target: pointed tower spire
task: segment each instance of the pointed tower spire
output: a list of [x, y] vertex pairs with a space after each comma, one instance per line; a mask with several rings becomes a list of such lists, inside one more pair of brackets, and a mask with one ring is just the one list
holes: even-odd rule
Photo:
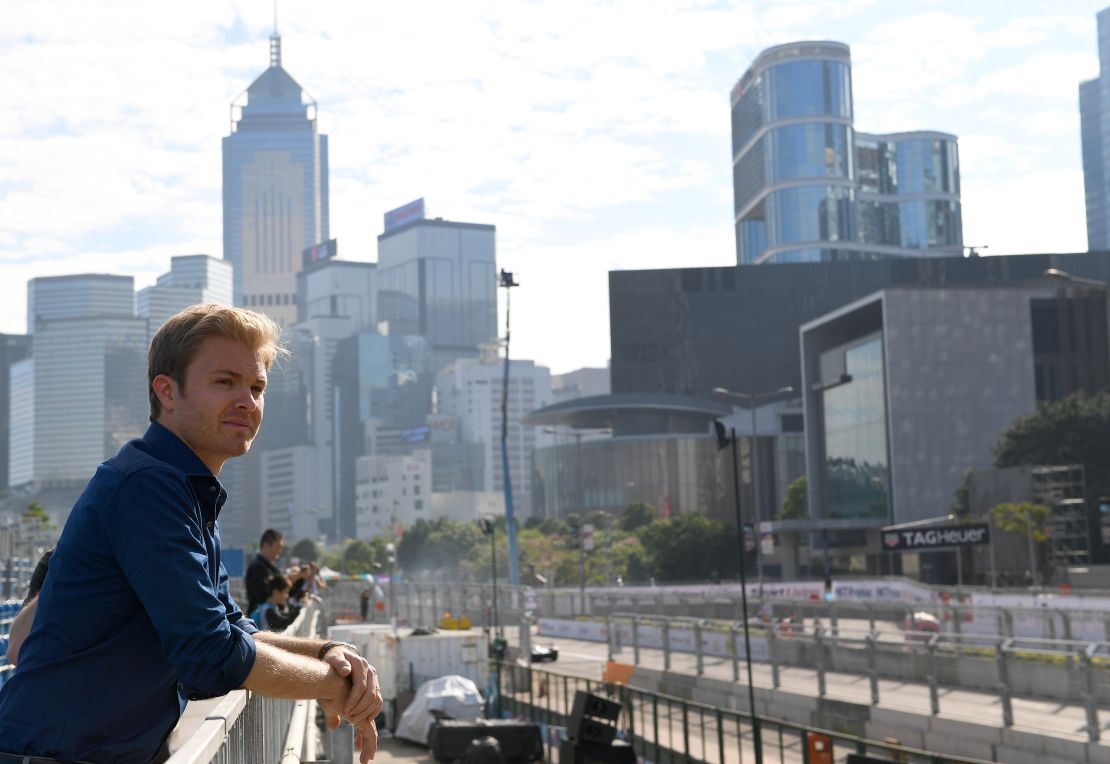
[[274, 31], [270, 38], [270, 67], [281, 67], [281, 39], [278, 30], [278, 15], [277, 0], [274, 0]]

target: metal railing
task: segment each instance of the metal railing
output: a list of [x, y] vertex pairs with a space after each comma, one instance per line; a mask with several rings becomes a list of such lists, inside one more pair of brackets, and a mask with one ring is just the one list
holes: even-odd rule
[[[763, 613], [773, 617], [798, 621], [819, 619], [835, 625], [842, 620], [865, 620], [873, 631], [882, 621], [900, 624], [915, 613], [925, 612], [938, 618], [943, 632], [1089, 641], [1110, 641], [1110, 604], [1104, 603], [1102, 609], [1077, 597], [1048, 599], [1041, 595], [1039, 606], [962, 604], [954, 600], [923, 602], [900, 600], [814, 600], [765, 597], [749, 592], [749, 614]], [[738, 590], [711, 587], [678, 593], [664, 589], [578, 590], [536, 590], [498, 585], [498, 609], [502, 623], [516, 623], [527, 608], [545, 617], [601, 617], [618, 613], [678, 617], [739, 620], [743, 618]], [[479, 614], [492, 608], [490, 584], [404, 582], [398, 585], [395, 599], [399, 618], [412, 626], [437, 623], [445, 611], [467, 613], [477, 623]], [[330, 588], [337, 605], [358, 613], [356, 584], [345, 588], [342, 582]]]
[[[276, 762], [285, 763], [318, 761], [316, 702], [268, 698], [246, 690], [237, 690], [220, 699], [189, 704], [186, 714], [193, 710], [204, 714], [202, 723], [172, 755], [167, 764], [244, 764], [256, 762]], [[331, 761], [352, 761], [354, 745], [352, 726], [344, 725], [336, 732], [325, 736]], [[311, 636], [317, 633], [320, 611], [316, 604], [310, 604], [283, 633], [298, 636]]]
[[[1004, 727], [1013, 726], [1012, 697], [1018, 696], [1082, 702], [1087, 716], [1086, 729], [1090, 742], [1100, 739], [1099, 705], [1110, 700], [1110, 643], [1004, 637], [999, 635], [943, 634], [917, 631], [889, 633], [873, 630], [815, 625], [811, 631], [799, 630], [792, 621], [775, 619], [765, 623], [749, 621], [749, 632], [753, 637], [752, 660], [771, 664], [772, 688], [779, 689], [781, 666], [816, 670], [818, 697], [826, 698], [826, 674], [833, 671], [868, 676], [872, 706], [881, 703], [879, 678], [928, 683], [931, 715], [941, 714], [940, 686], [958, 686], [997, 694], [1003, 713]], [[603, 639], [607, 640], [610, 659], [631, 647], [633, 664], [642, 665], [642, 650], [662, 650], [662, 669], [671, 670], [675, 654], [694, 654], [693, 674], [700, 676], [706, 673], [706, 657], [722, 658], [731, 663], [731, 678], [737, 681], [744, 656], [743, 624], [705, 619], [680, 619], [620, 614], [604, 618]]]
[[[622, 685], [612, 685], [515, 664], [502, 664], [498, 673], [498, 690], [502, 713], [565, 729], [569, 721], [575, 693], [580, 690], [610, 697], [623, 705], [618, 723], [621, 738], [631, 744], [638, 757], [654, 764], [685, 762], [736, 764], [754, 760], [753, 722], [760, 725], [763, 761], [812, 761], [809, 750], [818, 742], [832, 755], [826, 761], [841, 761], [847, 753], [880, 755], [905, 764], [986, 764], [984, 760], [924, 751], [886, 741], [871, 740], [849, 734], [807, 726], [746, 713]], [[550, 751], [556, 745], [553, 734], [546, 741]]]

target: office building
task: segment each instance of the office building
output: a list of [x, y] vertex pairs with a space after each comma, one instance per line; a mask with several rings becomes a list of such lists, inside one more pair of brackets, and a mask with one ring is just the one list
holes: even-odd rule
[[20, 335], [0, 334], [0, 491], [9, 487], [11, 450], [10, 441], [12, 434], [12, 422], [13, 412], [20, 418], [25, 415], [23, 410], [13, 411], [12, 386], [13, 367], [28, 358], [30, 351], [30, 335]]
[[260, 498], [262, 509], [262, 527], [281, 531], [290, 545], [301, 539], [308, 538], [314, 539], [330, 525], [331, 515], [320, 503], [319, 483], [328, 476], [319, 475], [316, 465], [316, 454], [313, 446], [302, 445], [268, 450], [260, 454], [261, 471]]
[[1079, 94], [1082, 155], [1085, 193], [1088, 249], [1094, 251], [1110, 250], [1110, 172], [1106, 171], [1110, 163], [1110, 141], [1103, 134], [1110, 126], [1110, 37], [1110, 7], [1097, 13], [1097, 39], [1099, 63], [1099, 77], [1079, 84]]
[[[1045, 287], [1044, 270], [1057, 267], [1075, 275], [1105, 281], [1110, 280], [1110, 252], [1057, 255], [1015, 255], [984, 257], [919, 257], [833, 263], [825, 262], [742, 267], [610, 272], [611, 375], [614, 393], [664, 393], [705, 397], [717, 386], [748, 394], [760, 394], [789, 385], [800, 391], [802, 382], [798, 350], [798, 331], [803, 324], [870, 294], [889, 288], [939, 287], [966, 288]], [[1060, 380], [1060, 397], [1081, 388], [1071, 372]], [[1066, 350], [1075, 347], [1074, 329], [1059, 339]]]
[[482, 346], [497, 341], [497, 306], [494, 226], [418, 218], [385, 231], [378, 238], [378, 258], [379, 320], [385, 322], [382, 332], [394, 335], [420, 335], [426, 338], [433, 353], [437, 371], [459, 358], [478, 358]]
[[89, 480], [99, 462], [115, 454], [126, 441], [145, 432], [149, 414], [146, 373], [147, 321], [135, 316], [132, 277], [78, 275], [32, 279], [28, 284], [28, 303], [34, 307], [34, 330], [31, 343], [32, 368], [19, 369], [20, 399], [26, 402], [25, 384], [30, 380], [33, 398], [32, 445], [30, 455], [19, 454], [21, 465], [31, 464], [29, 476], [21, 466], [21, 483], [28, 477], [38, 486]]
[[833, 42], [796, 42], [767, 49], [758, 56], [731, 93], [735, 233], [738, 264], [834, 261], [928, 254], [953, 255], [962, 251], [962, 229], [956, 136], [931, 131], [873, 135], [855, 133], [849, 46]]
[[[424, 338], [417, 336], [388, 336], [360, 333], [342, 339], [337, 342], [331, 372], [335, 417], [335, 463], [337, 507], [340, 537], [352, 537], [356, 531], [355, 505], [356, 460], [363, 455], [410, 454], [415, 448], [427, 447], [427, 419], [432, 410], [434, 377], [432, 373], [432, 356]], [[395, 433], [396, 448], [374, 448], [377, 433]], [[371, 446], [367, 446], [368, 431], [371, 435]]]
[[297, 274], [302, 268], [304, 250], [329, 238], [328, 141], [317, 129], [317, 104], [282, 67], [280, 36], [271, 37], [269, 67], [232, 104], [231, 134], [223, 139], [223, 201], [224, 257], [234, 268], [234, 304], [265, 312], [285, 327], [297, 321]]
[[786, 524], [789, 531], [811, 530], [816, 555], [829, 558], [831, 569], [886, 570], [879, 534], [881, 526], [926, 520], [947, 514], [962, 476], [969, 470], [992, 470], [998, 435], [1019, 417], [1034, 412], [1038, 401], [1060, 390], [1062, 369], [1070, 365], [1086, 369], [1086, 390], [1105, 388], [1110, 376], [1107, 347], [1105, 298], [1091, 324], [1102, 327], [1101, 334], [1080, 331], [1082, 348], [1060, 347], [1060, 336], [1075, 335], [1077, 326], [1060, 328], [1059, 314], [1090, 308], [1089, 300], [1058, 293], [1049, 282], [1030, 287], [884, 289], [831, 312], [800, 327], [810, 519]]
[[[479, 359], [460, 359], [439, 373], [437, 382], [438, 414], [456, 417], [459, 423], [460, 440], [465, 443], [482, 443], [484, 452], [483, 479], [480, 490], [499, 492], [504, 490], [501, 444], [502, 420], [503, 360], [490, 353]], [[522, 520], [531, 514], [532, 494], [531, 454], [534, 449], [550, 442], [552, 437], [543, 431], [522, 424], [523, 415], [552, 403], [551, 378], [549, 370], [528, 360], [514, 360], [510, 362], [509, 389], [507, 404], [507, 449], [515, 517]]]
[[191, 305], [212, 303], [227, 306], [233, 305], [233, 270], [229, 262], [205, 255], [172, 256], [170, 271], [158, 277], [155, 285], [139, 290], [137, 297], [137, 312], [139, 316], [148, 320], [152, 337], [167, 319]]
[[354, 331], [361, 332], [375, 331], [377, 324], [377, 303], [376, 264], [335, 259], [327, 259], [306, 266], [297, 275], [297, 321], [301, 322], [316, 318], [344, 317], [350, 319]]
[[361, 456], [356, 461], [356, 538], [367, 539], [380, 534], [394, 539], [397, 527], [408, 527], [420, 519], [433, 520], [431, 505], [431, 451], [421, 449], [405, 456]]
[[590, 368], [586, 367], [562, 374], [552, 374], [552, 381], [553, 398], [556, 403], [577, 398], [607, 395], [611, 392], [609, 368]]

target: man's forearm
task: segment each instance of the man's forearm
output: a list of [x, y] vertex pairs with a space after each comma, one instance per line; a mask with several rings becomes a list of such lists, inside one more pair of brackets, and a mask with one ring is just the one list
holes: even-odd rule
[[253, 636], [257, 642], [263, 642], [295, 655], [316, 659], [321, 648], [328, 640], [319, 638], [297, 637], [275, 632], [258, 631]]
[[[281, 635], [259, 633], [255, 635], [256, 645], [256, 654], [254, 666], [242, 686], [268, 697], [295, 699], [312, 699], [338, 701], [345, 699], [349, 689], [349, 682], [339, 675], [326, 663], [315, 659], [315, 655], [309, 657], [273, 644], [269, 637], [277, 637]], [[310, 640], [317, 641], [322, 645], [323, 640]]]

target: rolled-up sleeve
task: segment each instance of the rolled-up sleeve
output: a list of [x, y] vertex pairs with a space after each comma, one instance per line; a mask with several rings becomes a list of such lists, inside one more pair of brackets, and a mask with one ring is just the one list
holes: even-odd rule
[[[150, 469], [131, 475], [122, 482], [115, 497], [104, 510], [115, 532], [110, 535], [112, 547], [122, 571], [141, 602], [158, 635], [164, 655], [180, 672], [180, 680], [187, 686], [218, 696], [241, 687], [252, 669], [255, 658], [255, 645], [246, 624], [253, 625], [221, 591], [227, 576], [221, 565], [219, 584], [213, 585], [207, 566], [208, 558], [201, 518], [187, 483], [169, 470]], [[239, 616], [234, 628], [229, 619], [229, 604]]]

